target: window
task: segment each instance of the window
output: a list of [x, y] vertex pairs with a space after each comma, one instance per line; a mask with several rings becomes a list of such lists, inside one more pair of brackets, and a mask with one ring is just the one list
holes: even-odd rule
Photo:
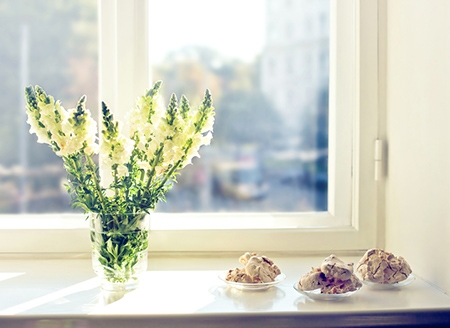
[[[322, 69], [328, 69], [328, 62], [323, 62], [324, 68], [314, 64], [313, 57], [317, 57], [320, 52], [329, 52], [328, 34], [321, 38], [313, 38], [305, 33], [298, 36], [294, 33], [294, 25], [289, 20], [301, 15], [314, 18], [322, 11], [329, 11], [329, 0], [294, 7], [291, 2], [284, 2], [279, 11], [265, 2], [253, 0], [216, 1], [212, 7], [207, 0], [170, 0], [166, 1], [149, 1], [149, 38], [156, 47], [149, 47], [152, 80], [164, 80], [163, 91], [167, 100], [173, 90], [180, 96], [184, 92], [193, 103], [198, 102], [205, 85], [212, 90], [217, 110], [214, 138], [212, 145], [202, 151], [203, 156], [195, 165], [184, 169], [172, 191], [168, 195], [168, 203], [158, 204], [158, 212], [299, 212], [327, 210], [327, 173], [326, 168], [328, 140], [328, 125], [319, 117], [328, 115], [328, 103], [319, 101], [321, 96], [328, 93], [328, 79], [318, 79]], [[280, 41], [265, 36], [264, 30], [286, 30], [290, 31], [289, 36], [284, 32]], [[300, 64], [311, 73], [304, 76], [295, 70]], [[274, 77], [274, 62], [280, 65], [279, 76]], [[322, 144], [317, 142], [318, 135], [324, 136]], [[308, 56], [309, 62], [302, 63], [303, 56]], [[229, 17], [233, 17], [233, 23], [229, 24]]]
[[46, 1], [6, 0], [0, 6], [0, 54], [1, 62], [0, 69], [2, 77], [0, 81], [1, 98], [0, 109], [0, 203], [0, 214], [33, 213], [49, 213], [72, 212], [69, 202], [70, 198], [64, 188], [66, 173], [60, 160], [47, 145], [37, 144], [35, 135], [30, 135], [25, 112], [24, 87], [30, 84], [39, 84], [50, 94], [63, 101], [65, 108], [74, 108], [80, 95], [87, 94], [87, 105], [96, 116], [98, 100], [98, 50], [97, 3], [93, 1]]
[[[191, 214], [157, 213], [152, 218], [151, 250], [182, 251], [230, 251], [237, 250], [306, 251], [363, 249], [374, 246], [376, 235], [376, 196], [377, 186], [373, 178], [372, 148], [376, 133], [376, 65], [377, 42], [376, 4], [349, 0], [336, 2], [331, 2], [330, 19], [330, 80], [331, 84], [329, 93], [330, 115], [322, 120], [329, 120], [329, 131], [328, 160], [320, 164], [328, 171], [328, 197], [325, 212], [291, 212]], [[100, 96], [114, 109], [133, 107], [135, 98], [149, 85], [149, 55], [157, 45], [149, 42], [147, 25], [153, 16], [148, 14], [147, 2], [139, 0], [129, 1], [105, 1], [100, 1], [101, 50], [100, 55]], [[326, 104], [327, 95], [321, 93], [319, 99]], [[231, 238], [239, 242], [231, 245], [225, 242]], [[239, 174], [233, 174], [230, 180], [239, 179]], [[115, 113], [120, 117], [124, 114], [119, 110]], [[305, 105], [300, 108], [309, 108]]]

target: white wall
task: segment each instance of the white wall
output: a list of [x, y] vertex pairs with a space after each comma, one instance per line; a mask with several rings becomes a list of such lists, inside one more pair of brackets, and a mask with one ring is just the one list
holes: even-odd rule
[[450, 0], [397, 0], [386, 2], [387, 8], [386, 107], [388, 155], [386, 206], [386, 249], [407, 259], [417, 275], [434, 284], [450, 294]]

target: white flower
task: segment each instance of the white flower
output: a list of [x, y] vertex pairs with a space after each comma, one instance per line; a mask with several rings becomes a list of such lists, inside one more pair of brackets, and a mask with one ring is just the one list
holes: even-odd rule
[[181, 148], [177, 148], [174, 152], [173, 157], [173, 162], [175, 163], [182, 160], [184, 155], [185, 155], [185, 151]]
[[186, 144], [186, 143], [191, 136], [190, 134], [184, 133], [180, 133], [176, 135], [175, 135], [173, 139], [173, 146], [179, 148], [183, 148]]
[[203, 128], [201, 132], [204, 133], [208, 131], [213, 131], [213, 127], [215, 119], [213, 115], [210, 115], [207, 120], [204, 127]]
[[141, 161], [137, 161], [137, 165], [138, 165], [140, 169], [143, 169], [146, 173], [149, 169], [150, 171], [150, 164], [147, 162]]
[[117, 168], [117, 171], [118, 177], [127, 176], [129, 175], [129, 172], [127, 167], [123, 165], [119, 165]]
[[155, 138], [159, 139], [163, 139], [163, 140], [170, 136], [172, 136], [175, 132], [175, 127], [171, 125], [164, 119], [160, 121], [160, 123], [157, 130], [153, 133], [155, 133]]
[[42, 88], [36, 86], [35, 92], [31, 86], [26, 88], [28, 122], [30, 125], [30, 133], [35, 133], [38, 137], [38, 142], [50, 144], [57, 155], [62, 157], [78, 153], [86, 149], [88, 155], [97, 151], [96, 138], [97, 128], [96, 123], [90, 116], [90, 112], [85, 109], [85, 95], [81, 98], [76, 109], [66, 111], [59, 102], [55, 102], [54, 98], [47, 95]]
[[110, 154], [112, 159], [115, 164], [122, 164], [127, 163], [130, 158], [132, 151], [133, 151], [134, 141], [122, 135], [119, 135], [114, 146], [114, 149], [112, 149]]
[[153, 141], [148, 144], [147, 153], [147, 158], [151, 159], [154, 155], [158, 149], [160, 145], [160, 143], [155, 141]]
[[105, 165], [112, 166], [117, 163], [118, 165], [126, 163], [129, 161], [132, 151], [133, 151], [134, 141], [120, 134], [119, 136], [111, 140], [107, 140], [103, 138], [100, 147], [100, 156]]
[[165, 168], [164, 168], [160, 166], [159, 166], [155, 168], [155, 172], [157, 176], [161, 175], [165, 172]]
[[99, 147], [99, 146], [96, 141], [97, 141], [97, 122], [90, 117], [89, 118], [86, 128], [86, 132], [84, 140], [85, 142], [84, 147], [85, 145], [84, 152], [89, 155], [98, 153]]
[[[126, 116], [126, 121], [128, 129], [126, 135], [131, 138], [135, 135], [137, 135], [139, 142], [136, 146], [141, 150], [146, 151], [148, 143], [148, 141], [154, 139], [154, 132], [158, 130], [161, 119], [164, 115], [164, 109], [162, 103], [161, 97], [158, 93], [161, 83], [162, 82], [157, 82], [152, 89], [147, 91], [146, 95], [138, 98], [135, 108], [129, 111]], [[152, 148], [156, 148], [153, 145]]]
[[185, 131], [185, 135], [191, 137], [189, 136], [193, 136], [195, 132], [195, 128], [194, 124], [190, 124], [186, 127]]
[[[154, 202], [152, 192], [159, 196], [159, 192], [168, 190], [162, 187], [174, 179], [176, 171], [191, 163], [194, 157], [199, 157], [200, 146], [210, 144], [214, 121], [214, 111], [210, 94], [207, 90], [201, 107], [191, 111], [187, 98], [183, 96], [179, 108], [177, 98], [173, 93], [167, 109], [163, 108], [161, 97], [158, 93], [161, 82], [157, 82], [144, 96], [138, 98], [135, 107], [126, 114], [126, 126], [114, 119], [106, 104], [102, 103], [103, 122], [99, 145], [97, 141], [97, 124], [85, 106], [85, 97], [81, 97], [77, 107], [66, 111], [61, 104], [39, 87], [35, 90], [31, 87], [26, 88], [28, 122], [30, 126], [30, 133], [36, 133], [39, 142], [49, 144], [58, 156], [64, 157], [66, 164], [73, 164], [69, 155], [76, 155], [77, 162], [74, 168], [81, 174], [86, 174], [86, 179], [91, 179], [103, 188], [98, 190], [100, 199], [104, 190], [109, 201], [122, 202], [129, 196], [133, 201], [140, 194]], [[99, 152], [103, 175], [100, 182], [94, 173], [96, 169], [90, 155]], [[107, 185], [113, 182], [112, 176], [116, 182], [113, 189]], [[130, 186], [129, 181], [132, 186], [125, 193], [124, 186]], [[137, 170], [141, 170], [141, 174], [136, 177]], [[148, 208], [154, 208], [155, 204], [151, 203]]]
[[210, 145], [211, 141], [213, 137], [213, 136], [211, 132], [209, 132], [204, 136], [202, 138], [201, 145]]
[[167, 165], [173, 164], [176, 159], [176, 152], [174, 148], [168, 148], [168, 149], [165, 153], [163, 165], [169, 166]]
[[106, 189], [105, 192], [106, 196], [110, 198], [114, 197], [115, 195], [115, 194], [114, 190], [110, 189]]
[[100, 147], [100, 160], [107, 170], [113, 173], [112, 167], [116, 165], [118, 175], [122, 177], [125, 172], [124, 168], [120, 168], [122, 164], [128, 163], [134, 149], [135, 141], [127, 137], [122, 134], [122, 122], [114, 120], [107, 106], [103, 102], [103, 123], [104, 127], [102, 131], [102, 135]]
[[[40, 114], [40, 120], [45, 126], [47, 130], [51, 136], [51, 142], [54, 142], [61, 151], [67, 143], [67, 140], [65, 140], [64, 135], [62, 128], [63, 123], [67, 118], [68, 115], [65, 109], [61, 106], [59, 102], [55, 102], [54, 98], [46, 95], [42, 89], [37, 89], [39, 96], [37, 99], [37, 104], [39, 108]], [[56, 155], [62, 156], [58, 151]]]
[[27, 112], [28, 116], [27, 122], [30, 126], [30, 131], [29, 129], [30, 134], [36, 134], [38, 143], [42, 143], [49, 144], [51, 140], [50, 139], [49, 137], [46, 129], [40, 126], [40, 121], [36, 119], [34, 113]]
[[82, 97], [79, 102], [78, 107], [73, 109], [69, 109], [66, 116], [68, 118], [62, 123], [60, 128], [64, 135], [58, 134], [53, 136], [60, 149], [56, 154], [60, 156], [65, 156], [78, 153], [83, 150], [88, 156], [98, 152], [98, 146], [96, 143], [97, 125], [96, 121], [92, 119], [90, 111], [84, 108], [85, 97]]

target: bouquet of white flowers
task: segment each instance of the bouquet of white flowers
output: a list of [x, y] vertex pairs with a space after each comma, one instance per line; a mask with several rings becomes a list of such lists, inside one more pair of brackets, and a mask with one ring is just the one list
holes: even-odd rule
[[[93, 225], [107, 235], [99, 237], [91, 231], [91, 237], [100, 262], [112, 270], [124, 270], [135, 265], [132, 253], [147, 247], [148, 232], [144, 231], [138, 240], [121, 238], [140, 229], [143, 218], [142, 213], [149, 213], [164, 196], [176, 180], [176, 174], [197, 156], [200, 146], [210, 144], [214, 121], [214, 110], [209, 90], [206, 91], [202, 104], [196, 109], [191, 108], [186, 97], [182, 96], [179, 107], [176, 96], [172, 94], [168, 108], [164, 110], [159, 92], [162, 81], [158, 81], [145, 95], [138, 98], [136, 106], [127, 113], [125, 125], [114, 119], [106, 104], [102, 102], [102, 128], [98, 144], [96, 123], [85, 106], [86, 96], [81, 97], [76, 108], [67, 110], [62, 107], [61, 103], [50, 96], [39, 86], [25, 88], [30, 133], [36, 133], [39, 143], [48, 143], [57, 155], [63, 159], [64, 166], [68, 173], [67, 189], [72, 198], [72, 205], [83, 209], [87, 213], [97, 213], [101, 223], [91, 223], [91, 230]], [[98, 166], [94, 163], [93, 156], [98, 153], [103, 172], [110, 176], [107, 183], [100, 181]], [[107, 276], [109, 282], [118, 282], [127, 281], [128, 277], [119, 276], [116, 271], [113, 277]], [[110, 237], [118, 232], [120, 238]]]

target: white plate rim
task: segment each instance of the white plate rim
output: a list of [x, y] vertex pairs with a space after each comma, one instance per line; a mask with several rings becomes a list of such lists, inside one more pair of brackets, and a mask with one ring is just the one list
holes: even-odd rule
[[320, 288], [313, 290], [309, 291], [305, 291], [298, 288], [298, 282], [295, 282], [293, 286], [294, 289], [301, 294], [315, 300], [325, 300], [330, 301], [342, 299], [348, 297], [352, 295], [361, 289], [362, 287], [357, 288], [356, 290], [345, 293], [337, 294], [324, 294], [320, 293]]
[[247, 290], [267, 289], [278, 284], [286, 279], [286, 275], [284, 273], [280, 273], [275, 279], [274, 281], [265, 283], [246, 283], [234, 282], [226, 280], [225, 277], [228, 272], [227, 270], [225, 273], [222, 273], [218, 276], [220, 280], [226, 283], [231, 286], [238, 288], [238, 289]]
[[415, 281], [416, 277], [412, 274], [410, 274], [405, 280], [395, 283], [390, 284], [388, 283], [378, 283], [362, 280], [360, 276], [358, 274], [358, 277], [363, 284], [373, 288], [376, 289], [389, 289], [400, 288], [409, 285]]

